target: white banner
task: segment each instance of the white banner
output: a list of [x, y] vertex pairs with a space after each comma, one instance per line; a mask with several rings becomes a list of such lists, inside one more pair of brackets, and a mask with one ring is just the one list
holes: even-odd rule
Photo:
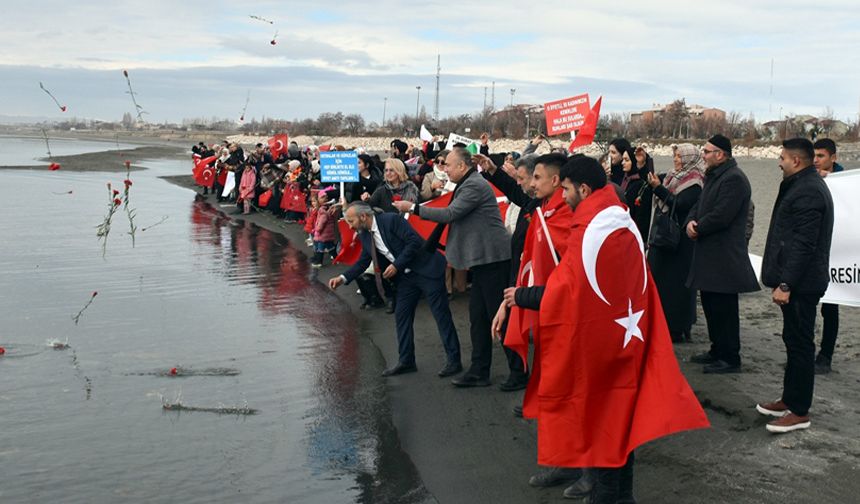
[[[860, 217], [860, 198], [856, 195], [860, 194], [860, 170], [851, 170], [828, 175], [825, 180], [831, 193], [834, 207], [834, 223], [829, 263], [830, 282], [829, 287], [821, 301], [827, 303], [851, 306], [860, 306], [860, 228], [854, 221]], [[750, 259], [757, 277], [761, 278], [762, 257], [750, 253]]]
[[228, 171], [225, 183], [224, 188], [221, 195], [223, 197], [227, 197], [232, 192], [235, 187], [235, 175], [233, 171]]
[[426, 127], [422, 124], [420, 128], [420, 132], [419, 137], [422, 141], [433, 142], [433, 136]]
[[473, 143], [477, 143], [476, 141], [460, 135], [454, 133], [450, 133], [448, 139], [445, 149], [449, 150], [453, 149], [454, 144], [458, 143], [462, 143], [467, 146]]
[[829, 264], [830, 272], [830, 282], [829, 287], [821, 302], [853, 306], [860, 306], [860, 228], [857, 221], [860, 215], [860, 170], [851, 170], [828, 175], [825, 179], [833, 200], [834, 208], [834, 225]]

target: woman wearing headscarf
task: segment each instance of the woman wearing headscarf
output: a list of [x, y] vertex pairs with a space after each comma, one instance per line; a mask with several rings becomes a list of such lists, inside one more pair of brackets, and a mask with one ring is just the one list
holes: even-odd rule
[[[653, 277], [659, 293], [673, 342], [690, 341], [690, 329], [696, 318], [696, 305], [695, 290], [687, 288], [685, 284], [692, 260], [693, 242], [681, 228], [679, 245], [674, 249], [660, 248], [652, 245], [648, 252], [648, 259]], [[647, 182], [652, 187], [655, 197], [655, 221], [660, 214], [671, 214], [674, 205], [674, 219], [681, 224], [685, 222], [689, 211], [699, 199], [703, 186], [705, 165], [699, 150], [690, 143], [674, 146], [674, 169], [663, 177], [663, 181], [652, 173], [647, 174]]]
[[447, 173], [444, 169], [445, 159], [449, 151], [444, 149], [438, 153], [432, 166], [432, 170], [428, 171], [424, 176], [420, 192], [421, 202], [426, 201], [440, 196], [446, 192], [445, 187], [448, 182], [448, 177]]
[[643, 153], [636, 154], [641, 148], [634, 149], [630, 148], [622, 154], [622, 162], [623, 176], [620, 186], [630, 213], [639, 231], [644, 243], [648, 242], [651, 214], [651, 206], [652, 192], [646, 182], [646, 177], [649, 172], [647, 163], [637, 161], [637, 156], [641, 158]]
[[379, 208], [384, 212], [389, 212], [398, 213], [397, 209], [393, 205], [393, 201], [409, 201], [417, 204], [419, 201], [419, 192], [414, 183], [409, 180], [404, 163], [400, 160], [395, 158], [387, 158], [384, 164], [383, 183], [376, 189], [368, 200], [368, 203], [373, 207]]

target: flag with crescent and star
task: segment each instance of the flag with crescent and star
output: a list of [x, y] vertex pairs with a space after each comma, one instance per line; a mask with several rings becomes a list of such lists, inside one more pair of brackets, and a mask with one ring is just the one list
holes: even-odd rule
[[286, 153], [288, 151], [289, 139], [288, 135], [285, 133], [275, 134], [272, 138], [269, 138], [267, 142], [269, 146], [272, 159], [277, 160], [282, 153]]
[[566, 253], [550, 277], [541, 302], [540, 315], [540, 348], [535, 357], [542, 369], [538, 388], [538, 463], [542, 465], [573, 467], [621, 467], [635, 448], [657, 438], [681, 431], [709, 427], [709, 422], [697, 399], [680, 371], [673, 349], [658, 293], [647, 267], [642, 239], [626, 208], [619, 200], [612, 186], [607, 186], [593, 192], [576, 207]]
[[218, 157], [216, 156], [208, 156], [210, 157], [199, 159], [194, 159], [194, 168], [192, 172], [196, 183], [201, 186], [209, 188], [212, 188], [215, 178], [215, 169], [212, 165]]
[[[569, 207], [564, 201], [562, 188], [558, 188], [542, 206], [533, 211], [527, 232], [517, 279], [516, 287], [545, 286], [550, 274], [555, 268], [559, 258], [565, 253], [573, 216]], [[513, 306], [510, 311], [508, 326], [505, 334], [504, 345], [517, 353], [523, 361], [525, 370], [529, 368], [527, 361], [530, 331], [535, 347], [539, 347], [539, 323], [537, 311]], [[523, 403], [523, 417], [528, 418], [535, 418], [537, 411], [537, 385], [540, 379], [539, 363], [536, 361], [530, 372], [531, 376], [529, 380]]]

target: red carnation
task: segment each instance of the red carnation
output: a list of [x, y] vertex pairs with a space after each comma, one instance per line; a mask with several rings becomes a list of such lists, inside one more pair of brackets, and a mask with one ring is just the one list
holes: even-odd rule
[[641, 206], [641, 197], [637, 197], [634, 201], [634, 205], [638, 207]]
[[4, 347], [0, 347], [0, 355], [6, 354], [5, 353], [6, 351]]
[[402, 201], [402, 196], [397, 194], [396, 193], [393, 197], [393, 201], [398, 202], [398, 201]]
[[133, 185], [132, 181], [129, 179], [125, 179], [124, 181], [124, 185], [127, 187], [129, 187]]
[[117, 198], [116, 197], [113, 201], [113, 204], [117, 206], [121, 205], [122, 203], [121, 199]]
[[53, 162], [49, 165], [49, 170], [51, 171], [55, 171], [60, 169], [61, 167], [61, 165], [57, 163]]
[[97, 291], [93, 291], [92, 296], [92, 297], [96, 297], [98, 294], [98, 292]]
[[131, 161], [127, 160], [125, 160], [124, 163], [127, 169], [128, 168], [129, 168], [131, 164]]
[[174, 376], [178, 374], [178, 371], [176, 367], [174, 367], [170, 369], [169, 374]]
[[113, 195], [116, 196], [120, 193], [119, 192], [118, 190], [113, 190]]
[[128, 75], [128, 72], [125, 70], [123, 70], [123, 74], [127, 79]]

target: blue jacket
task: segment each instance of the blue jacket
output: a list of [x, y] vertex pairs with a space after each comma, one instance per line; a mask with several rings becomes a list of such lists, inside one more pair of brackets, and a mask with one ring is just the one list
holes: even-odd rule
[[[437, 251], [432, 253], [424, 250], [424, 240], [400, 214], [388, 213], [375, 214], [376, 222], [384, 243], [395, 259], [394, 264], [398, 272], [396, 278], [405, 273], [406, 269], [410, 269], [410, 274], [417, 274], [423, 277], [435, 279], [440, 279], [444, 277], [446, 262], [442, 254]], [[372, 237], [370, 231], [361, 231], [358, 236], [362, 246], [362, 253], [358, 261], [343, 273], [347, 284], [364, 272], [371, 263], [371, 243]], [[378, 254], [379, 266], [384, 270], [390, 262], [382, 254]]]

